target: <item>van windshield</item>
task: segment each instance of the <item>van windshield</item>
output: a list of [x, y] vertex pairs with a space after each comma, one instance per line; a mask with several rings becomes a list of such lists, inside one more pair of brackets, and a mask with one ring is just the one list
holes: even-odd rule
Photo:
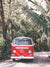
[[15, 42], [13, 42], [17, 45], [32, 45], [32, 43], [31, 39], [15, 39]]

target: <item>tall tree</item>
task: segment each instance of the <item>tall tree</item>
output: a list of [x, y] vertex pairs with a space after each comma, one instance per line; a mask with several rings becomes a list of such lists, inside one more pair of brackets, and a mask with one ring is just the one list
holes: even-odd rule
[[2, 24], [2, 28], [3, 38], [6, 39], [6, 35], [5, 28], [4, 16], [4, 12], [3, 7], [2, 0], [0, 0], [0, 20]]
[[[47, 27], [48, 29], [48, 24], [50, 24], [50, 19], [49, 21], [50, 15], [49, 17], [50, 12], [49, 14], [50, 10], [49, 4], [47, 4], [47, 8], [48, 6], [47, 11], [40, 5], [42, 4], [39, 4], [35, 1], [37, 0], [31, 1], [33, 0], [27, 0], [29, 1], [37, 7], [37, 11], [40, 11], [41, 12], [41, 16], [42, 14], [45, 19], [46, 19], [47, 23]], [[32, 8], [32, 10], [36, 10], [34, 9]], [[43, 23], [44, 23], [44, 22], [43, 21]], [[47, 33], [48, 33], [48, 32], [47, 31]]]

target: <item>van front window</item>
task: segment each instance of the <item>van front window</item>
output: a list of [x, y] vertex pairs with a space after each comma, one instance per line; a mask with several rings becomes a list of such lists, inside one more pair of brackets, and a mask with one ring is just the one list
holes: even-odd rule
[[18, 45], [32, 45], [32, 43], [31, 39], [15, 39], [15, 44]]

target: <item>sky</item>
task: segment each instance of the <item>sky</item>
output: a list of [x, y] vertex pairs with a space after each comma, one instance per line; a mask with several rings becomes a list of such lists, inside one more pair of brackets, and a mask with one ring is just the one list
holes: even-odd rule
[[[47, 5], [45, 0], [36, 0], [39, 5], [40, 3], [42, 7], [47, 11], [46, 5], [47, 7]], [[36, 6], [35, 6], [30, 2], [27, 0], [26, 1], [30, 9], [31, 8], [36, 9]], [[39, 12], [34, 10], [37, 14], [41, 14], [39, 10]], [[35, 0], [31, 0], [33, 1]]]

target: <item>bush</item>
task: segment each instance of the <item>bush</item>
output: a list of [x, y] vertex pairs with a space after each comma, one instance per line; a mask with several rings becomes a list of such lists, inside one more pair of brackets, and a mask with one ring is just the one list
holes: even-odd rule
[[0, 40], [0, 57], [1, 59], [5, 56], [3, 56], [4, 46], [5, 42], [4, 38], [1, 37]]
[[40, 39], [41, 38], [37, 39], [37, 43], [34, 47], [35, 51], [39, 52], [44, 51], [50, 51], [50, 48], [47, 43], [47, 40], [45, 38], [42, 42]]
[[4, 38], [0, 38], [0, 46], [3, 46], [5, 42]]

